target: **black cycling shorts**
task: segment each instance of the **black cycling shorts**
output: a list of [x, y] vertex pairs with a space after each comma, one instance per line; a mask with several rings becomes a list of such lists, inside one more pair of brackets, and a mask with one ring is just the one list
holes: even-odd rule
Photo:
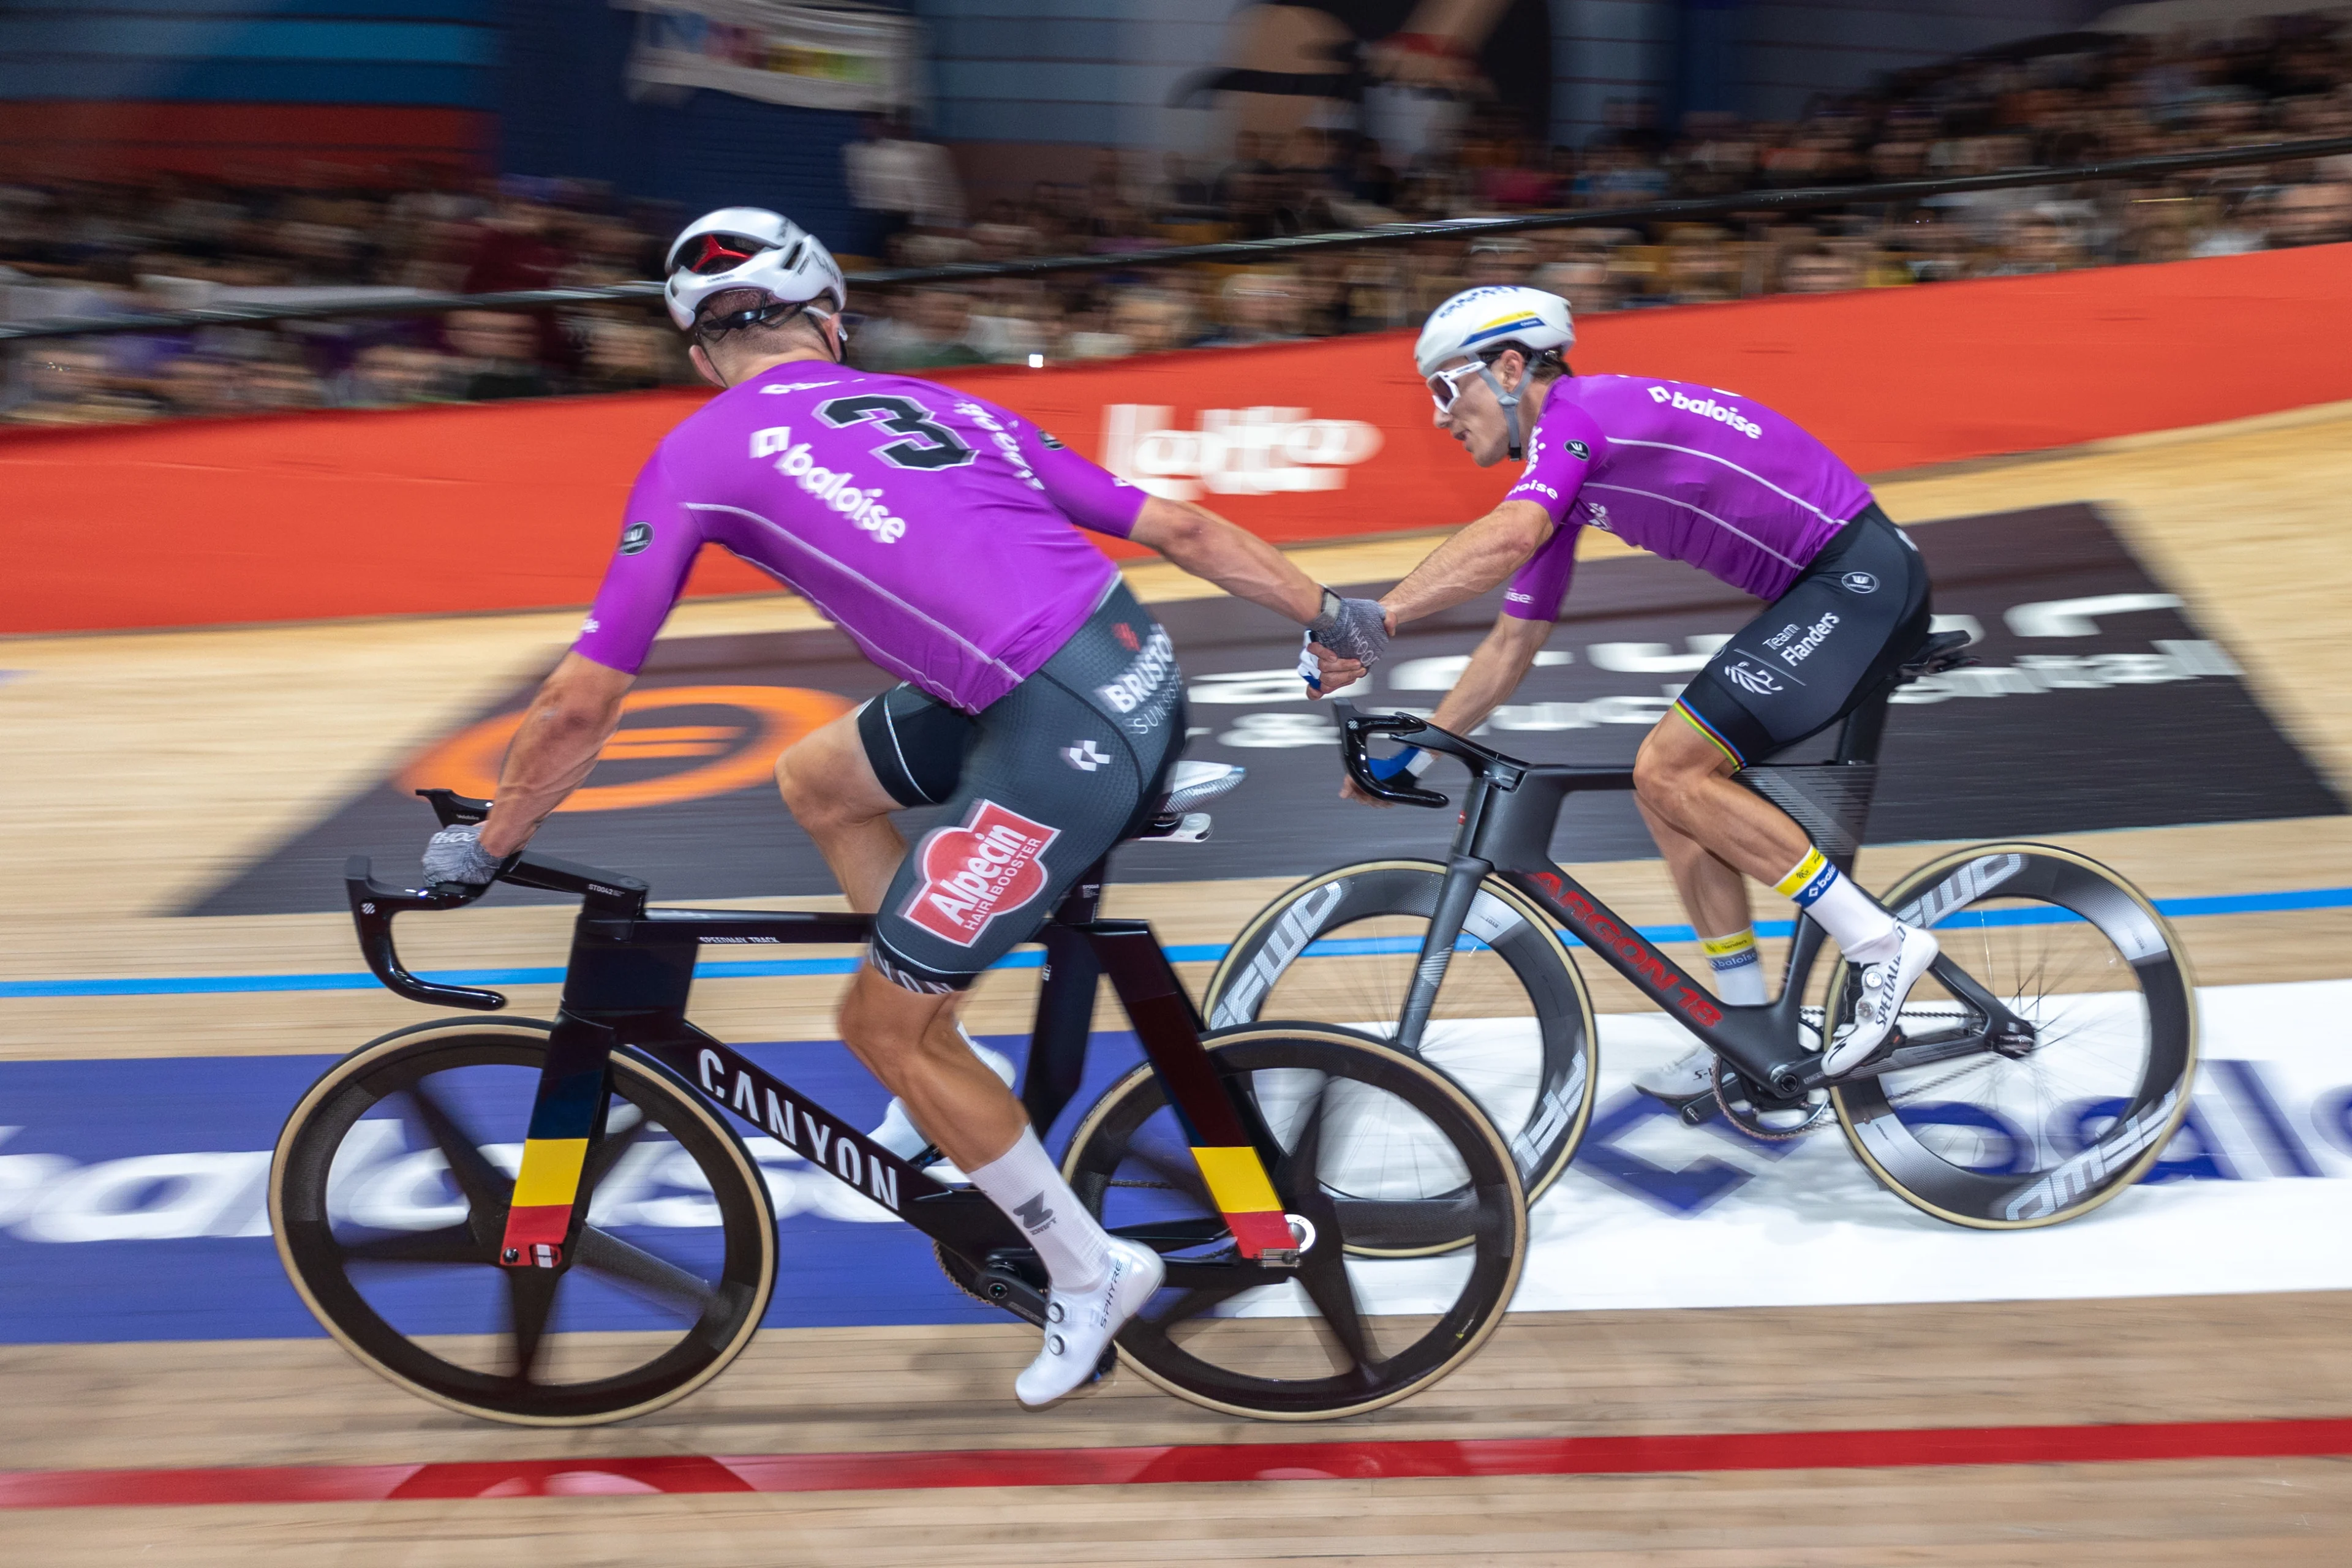
[[912, 991], [961, 990], [1015, 945], [1033, 937], [1069, 887], [1115, 845], [1142, 827], [1183, 747], [1187, 716], [1172, 643], [1159, 625], [1118, 583], [1077, 632], [1037, 671], [977, 715], [967, 715], [905, 684], [874, 700], [858, 714], [859, 735], [878, 780], [902, 805], [944, 805], [943, 820], [910, 847], [876, 916], [870, 956], [882, 973]]
[[1678, 699], [1675, 709], [1741, 767], [1765, 759], [1845, 718], [1918, 649], [1928, 635], [1931, 609], [1928, 576], [1916, 547], [1874, 503], [1847, 523], [1781, 595], [1720, 648]]

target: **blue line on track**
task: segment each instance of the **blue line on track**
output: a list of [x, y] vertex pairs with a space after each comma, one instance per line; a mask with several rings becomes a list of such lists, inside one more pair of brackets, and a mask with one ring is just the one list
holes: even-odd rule
[[[0, 981], [0, 999], [368, 990], [379, 985], [373, 973], [358, 972], [279, 974], [184, 975]], [[2168, 919], [2352, 908], [2352, 886], [2158, 900], [2155, 906]], [[853, 973], [861, 959], [834, 958], [713, 962], [698, 970], [700, 979], [835, 975]], [[420, 977], [439, 984], [482, 986], [557, 984], [564, 978], [561, 967], [425, 971]], [[1948, 919], [1938, 929], [2016, 927], [2064, 923], [2078, 918], [2064, 910], [2046, 908], [1998, 910]], [[1310, 945], [1309, 955], [1328, 956], [1417, 952], [1418, 940], [1400, 937], [1381, 939], [1331, 939]], [[1168, 956], [1176, 963], [1216, 962], [1227, 953], [1225, 943], [1203, 943], [1170, 946]], [[1694, 928], [1680, 924], [1639, 926], [1640, 934], [1653, 942], [1695, 942]], [[1040, 967], [1043, 952], [1024, 950], [1009, 955], [993, 967], [1013, 971]], [[1791, 921], [1759, 921], [1755, 930], [1761, 938], [1787, 937], [1794, 928]]]

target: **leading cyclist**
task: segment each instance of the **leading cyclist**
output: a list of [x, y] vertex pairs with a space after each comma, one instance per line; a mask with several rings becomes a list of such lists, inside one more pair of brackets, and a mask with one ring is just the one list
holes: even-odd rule
[[[488, 820], [436, 834], [425, 860], [429, 879], [481, 884], [585, 778], [620, 719], [622, 700], [705, 542], [723, 546], [801, 593], [902, 684], [797, 743], [778, 768], [785, 795], [857, 910], [875, 914], [871, 948], [838, 1014], [841, 1035], [934, 1143], [1033, 1240], [1051, 1279], [1045, 1347], [1014, 1384], [1024, 1405], [1046, 1405], [1087, 1381], [1110, 1338], [1162, 1281], [1156, 1253], [1107, 1235], [1064, 1182], [1006, 1085], [956, 1029], [959, 994], [996, 959], [1034, 933], [1070, 884], [1149, 814], [1184, 742], [1185, 711], [1171, 639], [1077, 528], [1137, 540], [1192, 574], [1307, 626], [1320, 644], [1370, 664], [1386, 644], [1378, 605], [1329, 594], [1262, 541], [1194, 506], [1147, 497], [999, 405], [929, 382], [844, 365], [845, 282], [824, 245], [776, 213], [732, 207], [709, 214], [681, 233], [667, 258], [666, 301], [700, 374], [723, 390], [660, 442], [632, 492], [618, 547], [578, 641], [539, 691], [507, 757]], [[888, 814], [916, 805], [944, 805], [942, 822], [908, 853]]]
[[[1435, 420], [1482, 468], [1525, 456], [1525, 473], [1496, 510], [1447, 539], [1381, 600], [1390, 628], [1466, 601], [1508, 580], [1502, 614], [1432, 721], [1456, 734], [1473, 731], [1517, 685], [1554, 626], [1571, 581], [1578, 531], [1593, 526], [1658, 555], [1685, 562], [1770, 603], [1709, 659], [1642, 743], [1635, 765], [1636, 798], [1729, 1004], [1766, 1002], [1744, 876], [1794, 900], [1863, 971], [1854, 1016], [1830, 1040], [1823, 1068], [1833, 1076], [1863, 1065], [1886, 1042], [1903, 1001], [1938, 952], [1929, 931], [1903, 924], [1828, 862], [1793, 819], [1731, 778], [1738, 771], [1840, 721], [1921, 646], [1930, 625], [1929, 579], [1916, 548], [1877, 506], [1865, 484], [1810, 434], [1750, 399], [1693, 384], [1624, 375], [1575, 376], [1562, 356], [1575, 341], [1567, 300], [1530, 287], [1481, 287], [1457, 294], [1432, 313], [1414, 348], [1436, 405]], [[1639, 1085], [1661, 1098], [1683, 1101], [1712, 1088], [1712, 1055], [1703, 1046]], [[1362, 673], [1352, 661], [1322, 656], [1322, 685], [1335, 690]], [[1423, 763], [1410, 748], [1381, 762], [1389, 775]]]

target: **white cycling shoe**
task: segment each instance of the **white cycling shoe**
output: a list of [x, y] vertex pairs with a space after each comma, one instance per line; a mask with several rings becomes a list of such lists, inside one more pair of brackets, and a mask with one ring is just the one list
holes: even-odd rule
[[1633, 1088], [1643, 1093], [1676, 1107], [1701, 1096], [1711, 1094], [1714, 1087], [1715, 1052], [1701, 1044], [1669, 1064], [1646, 1070], [1633, 1078]]
[[1853, 1022], [1841, 1026], [1828, 1048], [1822, 1065], [1825, 1075], [1833, 1078], [1861, 1066], [1881, 1047], [1896, 1024], [1903, 1003], [1939, 953], [1939, 944], [1927, 930], [1898, 924], [1899, 947], [1894, 957], [1863, 966]]
[[1038, 1356], [1016, 1379], [1015, 1392], [1022, 1405], [1034, 1409], [1049, 1405], [1093, 1380], [1097, 1363], [1121, 1326], [1159, 1289], [1166, 1271], [1159, 1255], [1135, 1243], [1115, 1238], [1108, 1243], [1108, 1274], [1100, 1285], [1086, 1292], [1050, 1291], [1044, 1344]]
[[[899, 1098], [892, 1097], [883, 1121], [867, 1136], [903, 1160], [912, 1160], [929, 1145], [929, 1141], [910, 1121]], [[959, 1023], [957, 1032], [976, 1055], [1010, 1089], [1017, 1075], [1013, 1062], [1003, 1054], [974, 1041]]]

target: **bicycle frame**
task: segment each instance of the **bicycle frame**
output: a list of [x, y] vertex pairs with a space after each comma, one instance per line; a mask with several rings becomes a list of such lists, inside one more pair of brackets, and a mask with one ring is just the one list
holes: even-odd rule
[[[577, 1191], [582, 1170], [604, 1131], [606, 1063], [612, 1051], [627, 1048], [660, 1063], [686, 1085], [972, 1264], [991, 1299], [1032, 1321], [1043, 1322], [1045, 1284], [1024, 1236], [978, 1189], [944, 1185], [687, 1019], [684, 1013], [701, 947], [865, 942], [870, 918], [845, 913], [647, 909], [645, 882], [526, 851], [501, 867], [499, 880], [582, 897], [560, 1006], [530, 1118], [500, 1257], [508, 1268], [564, 1268], [586, 1216]], [[1297, 1266], [1297, 1244], [1271, 1189], [1280, 1150], [1251, 1101], [1226, 1089], [1201, 1045], [1202, 1017], [1146, 922], [1099, 919], [1100, 862], [1065, 898], [1042, 935], [1048, 955], [1021, 1097], [1034, 1126], [1048, 1129], [1079, 1085], [1098, 981], [1108, 978], [1159, 1077], [1242, 1258], [1277, 1282]], [[390, 927], [404, 910], [461, 907], [488, 887], [406, 890], [373, 880], [365, 858], [352, 858], [345, 879], [363, 955], [381, 983], [409, 1000], [489, 1012], [507, 1005], [499, 992], [425, 982], [400, 965]], [[479, 821], [488, 805], [436, 790], [423, 793], [446, 825]], [[1233, 1264], [1169, 1262], [1169, 1284], [1185, 1285], [1195, 1272], [1230, 1281]], [[1180, 1247], [1211, 1237], [1159, 1237]]]
[[[1824, 1085], [1821, 1053], [1802, 1044], [1804, 982], [1827, 939], [1820, 925], [1800, 912], [1779, 997], [1759, 1007], [1727, 1005], [1549, 858], [1549, 841], [1568, 796], [1578, 790], [1628, 791], [1635, 786], [1631, 770], [1525, 763], [1408, 715], [1365, 717], [1341, 703], [1343, 760], [1357, 785], [1391, 801], [1433, 807], [1452, 804], [1442, 793], [1383, 783], [1370, 773], [1365, 747], [1370, 735], [1383, 734], [1462, 760], [1473, 775], [1402, 1016], [1397, 1043], [1416, 1048], [1483, 878], [1498, 873], [1756, 1086], [1791, 1100]], [[1941, 955], [1931, 972], [1979, 1015], [1975, 1024], [1906, 1041], [1863, 1070], [1873, 1075], [1989, 1050], [2015, 1051], [2031, 1047], [2032, 1029], [1966, 973], [1948, 955]], [[1845, 720], [1831, 768], [1852, 770], [1849, 795], [1865, 812], [1892, 681]], [[1850, 871], [1861, 838], [1860, 811], [1842, 825], [1824, 820], [1807, 825], [1842, 871]], [[1769, 775], [1786, 771], [1769, 764], [1746, 770], [1740, 779], [1769, 799], [1785, 800]]]

